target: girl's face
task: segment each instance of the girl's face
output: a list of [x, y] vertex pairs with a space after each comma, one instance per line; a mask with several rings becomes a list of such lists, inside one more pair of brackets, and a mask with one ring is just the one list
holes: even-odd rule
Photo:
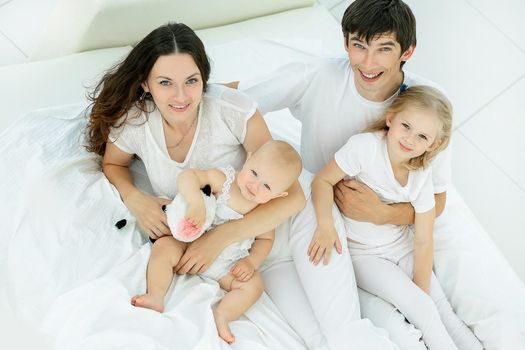
[[198, 111], [198, 107], [202, 97], [204, 84], [200, 72], [191, 55], [183, 53], [174, 53], [176, 54], [164, 55], [159, 57], [152, 68], [146, 81], [142, 86], [144, 90], [151, 93], [152, 97], [162, 116], [168, 121], [178, 121], [191, 120], [197, 116]]
[[442, 126], [438, 117], [434, 111], [426, 110], [409, 106], [398, 113], [387, 113], [386, 122], [389, 129], [387, 135], [387, 143], [389, 155], [392, 160], [403, 162], [421, 155], [425, 152], [432, 150], [439, 145], [439, 140], [437, 140], [439, 130]]

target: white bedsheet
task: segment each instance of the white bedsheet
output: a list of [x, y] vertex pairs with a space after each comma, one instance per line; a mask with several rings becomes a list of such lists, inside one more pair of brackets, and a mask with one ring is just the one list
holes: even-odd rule
[[[56, 349], [173, 349], [226, 349], [231, 348], [217, 336], [211, 306], [222, 294], [216, 282], [188, 276], [179, 277], [167, 296], [166, 312], [162, 314], [149, 310], [133, 307], [130, 303], [131, 296], [145, 291], [145, 275], [150, 246], [140, 235], [116, 191], [100, 171], [97, 157], [86, 152], [80, 145], [83, 139], [81, 133], [85, 125], [81, 106], [68, 106], [54, 109], [37, 111], [22, 119], [0, 135], [0, 196], [2, 200], [0, 206], [1, 238], [3, 242], [0, 253], [6, 281], [2, 281], [9, 303], [16, 313], [54, 338]], [[266, 294], [239, 320], [232, 323], [231, 328], [238, 338], [233, 349], [303, 349], [302, 342], [286, 324]], [[121, 231], [115, 228], [113, 223], [122, 218], [128, 218], [128, 223]]]
[[[132, 307], [129, 302], [132, 295], [145, 291], [145, 271], [150, 247], [138, 233], [117, 192], [100, 171], [96, 157], [79, 147], [84, 120], [78, 116], [83, 107], [76, 105], [31, 113], [0, 134], [0, 253], [0, 305], [8, 303], [16, 314], [52, 338], [56, 349], [169, 349], [225, 349], [230, 348], [216, 336], [210, 307], [222, 294], [214, 281], [203, 281], [198, 277], [181, 277], [169, 292], [167, 300], [167, 311], [164, 315]], [[462, 319], [473, 328], [488, 349], [509, 350], [525, 348], [525, 289], [488, 237], [479, 234], [484, 232], [456, 192], [452, 188], [447, 201], [448, 214], [457, 222], [465, 222], [464, 226], [453, 226], [435, 237], [435, 270], [450, 301]], [[288, 61], [309, 59], [323, 54], [323, 46], [319, 41], [298, 39], [289, 40], [274, 39], [248, 42], [244, 40], [208, 48], [215, 70], [214, 81], [237, 80], [264, 73]], [[234, 349], [303, 349], [302, 342], [285, 322], [267, 296], [263, 295], [257, 304], [241, 319], [231, 324], [237, 338]], [[300, 124], [285, 110], [265, 116], [275, 137], [288, 140], [297, 147], [300, 140]], [[366, 304], [375, 304], [375, 299], [361, 301], [363, 311], [372, 313], [378, 311]], [[120, 231], [112, 225], [121, 218], [128, 218], [128, 225]], [[138, 168], [134, 178], [145, 187], [146, 181]], [[485, 314], [476, 308], [481, 303], [488, 305], [489, 314]]]

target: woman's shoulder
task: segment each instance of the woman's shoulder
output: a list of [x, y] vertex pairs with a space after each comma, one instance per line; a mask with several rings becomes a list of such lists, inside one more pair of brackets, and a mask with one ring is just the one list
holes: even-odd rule
[[241, 91], [218, 84], [208, 84], [207, 89], [203, 97], [205, 104], [216, 108], [220, 111], [222, 116], [226, 112], [230, 111], [244, 114], [245, 115], [252, 115], [255, 111], [257, 107], [257, 103], [247, 95]]

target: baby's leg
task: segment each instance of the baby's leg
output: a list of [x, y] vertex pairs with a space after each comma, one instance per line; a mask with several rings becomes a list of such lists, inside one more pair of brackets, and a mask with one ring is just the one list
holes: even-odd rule
[[131, 301], [132, 305], [139, 307], [145, 307], [160, 312], [164, 312], [164, 298], [173, 278], [173, 269], [181, 257], [187, 244], [176, 240], [171, 235], [157, 239], [153, 245], [151, 254], [147, 269], [147, 290], [146, 294], [134, 296]]
[[429, 350], [457, 350], [456, 346], [451, 338], [442, 322], [436, 306], [431, 297], [418, 287], [404, 271], [397, 265], [385, 259], [370, 256], [368, 257], [361, 257], [353, 261], [358, 286], [367, 291], [380, 297], [396, 306], [405, 317], [415, 326], [420, 329], [423, 335], [423, 339]]
[[228, 274], [220, 279], [219, 283], [221, 287], [228, 292], [219, 303], [214, 310], [214, 316], [219, 336], [230, 344], [234, 342], [235, 338], [231, 332], [228, 323], [237, 319], [255, 303], [259, 298], [264, 290], [263, 282], [257, 270], [249, 281], [243, 282], [238, 281], [233, 275]]

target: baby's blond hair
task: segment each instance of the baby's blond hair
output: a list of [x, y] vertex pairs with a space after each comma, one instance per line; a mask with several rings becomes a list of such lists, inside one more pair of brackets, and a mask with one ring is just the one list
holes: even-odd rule
[[386, 108], [381, 117], [368, 126], [365, 131], [369, 132], [380, 131], [387, 131], [389, 128], [386, 123], [386, 116], [390, 113], [396, 114], [410, 106], [423, 110], [429, 110], [435, 112], [439, 119], [441, 126], [434, 142], [438, 143], [437, 147], [418, 156], [409, 160], [405, 165], [408, 170], [415, 170], [427, 167], [429, 163], [436, 155], [447, 147], [450, 141], [452, 129], [452, 116], [453, 112], [451, 103], [445, 95], [433, 87], [420, 85], [407, 88], [397, 96], [392, 104]]
[[266, 159], [271, 159], [273, 163], [281, 169], [285, 170], [290, 177], [290, 186], [298, 178], [302, 170], [302, 160], [298, 152], [287, 142], [278, 140], [269, 140], [256, 150], [252, 156], [263, 157], [269, 157]]

